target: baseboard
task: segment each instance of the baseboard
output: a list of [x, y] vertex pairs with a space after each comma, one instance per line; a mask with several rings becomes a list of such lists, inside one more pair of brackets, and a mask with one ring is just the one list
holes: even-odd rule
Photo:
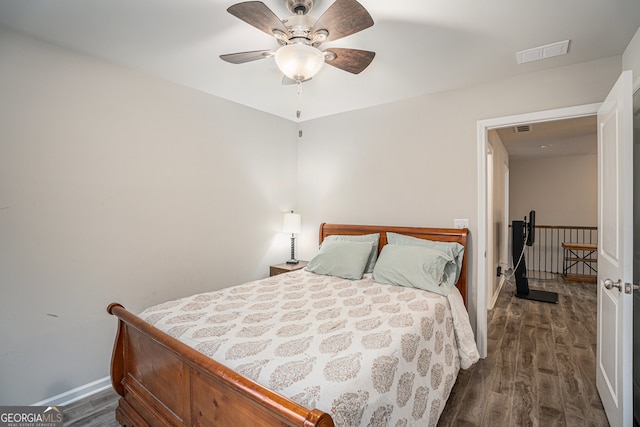
[[506, 280], [506, 276], [502, 274], [498, 286], [492, 297], [492, 299], [489, 303], [487, 307], [487, 310], [491, 310], [494, 306], [497, 301], [497, 300]]
[[84, 398], [88, 397], [112, 387], [110, 377], [108, 376], [97, 380], [52, 397], [33, 404], [32, 406], [65, 406]]

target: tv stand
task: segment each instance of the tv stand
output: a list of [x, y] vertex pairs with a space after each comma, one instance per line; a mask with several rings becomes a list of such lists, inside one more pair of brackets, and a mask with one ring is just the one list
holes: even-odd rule
[[519, 298], [530, 300], [558, 304], [558, 294], [554, 292], [535, 290], [530, 290], [528, 284], [528, 279], [526, 276], [526, 265], [524, 257], [520, 259], [524, 246], [524, 235], [525, 225], [524, 221], [512, 221], [512, 248], [513, 262], [517, 267], [514, 273], [516, 282], [516, 291], [515, 296]]
[[533, 290], [529, 289], [527, 293], [520, 294], [517, 290], [514, 296], [524, 299], [532, 300], [542, 302], [553, 303], [558, 304], [558, 294], [554, 292], [543, 291]]

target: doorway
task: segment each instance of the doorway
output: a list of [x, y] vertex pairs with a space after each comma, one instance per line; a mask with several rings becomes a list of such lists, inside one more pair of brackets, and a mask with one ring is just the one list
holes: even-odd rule
[[[478, 259], [478, 285], [476, 307], [477, 342], [482, 358], [487, 356], [487, 319], [485, 294], [487, 263], [487, 160], [485, 156], [488, 130], [504, 126], [525, 124], [597, 114], [598, 120], [598, 228], [604, 236], [598, 246], [598, 258], [603, 260], [598, 268], [598, 304], [597, 315], [598, 335], [596, 373], [597, 390], [609, 419], [631, 425], [633, 417], [633, 381], [627, 370], [631, 364], [633, 344], [632, 289], [639, 269], [637, 253], [633, 251], [634, 235], [630, 227], [638, 220], [633, 216], [634, 198], [637, 204], [638, 185], [634, 190], [632, 173], [634, 161], [633, 150], [633, 117], [632, 96], [640, 87], [640, 79], [633, 86], [631, 81], [632, 71], [624, 71], [603, 103], [500, 118], [478, 122], [478, 244], [480, 253], [485, 253]], [[607, 343], [600, 342], [602, 337], [609, 338]]]
[[487, 357], [487, 309], [488, 305], [487, 296], [487, 282], [489, 271], [493, 269], [488, 263], [488, 232], [493, 229], [493, 224], [488, 223], [488, 164], [489, 131], [495, 129], [574, 118], [596, 115], [600, 104], [590, 104], [586, 105], [517, 115], [479, 121], [477, 125], [478, 153], [478, 220], [479, 224], [478, 231], [478, 241], [479, 253], [484, 254], [478, 261], [478, 286], [476, 308], [476, 340], [481, 357]]

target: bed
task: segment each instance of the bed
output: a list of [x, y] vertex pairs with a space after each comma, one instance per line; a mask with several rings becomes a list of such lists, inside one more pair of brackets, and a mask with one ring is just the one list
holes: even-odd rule
[[[153, 306], [136, 316], [117, 303], [110, 304], [106, 311], [118, 318], [118, 328], [112, 356], [111, 375], [113, 387], [120, 396], [115, 416], [119, 423], [128, 426], [164, 425], [179, 426], [208, 425], [225, 427], [250, 425], [279, 426], [435, 425], [461, 366], [465, 368], [477, 360], [477, 351], [464, 306], [466, 299], [466, 257], [461, 250], [455, 278], [455, 288], [446, 297], [417, 289], [374, 282], [370, 273], [359, 279], [349, 280], [302, 270]], [[387, 242], [387, 235], [457, 244], [466, 249], [467, 229], [452, 229], [321, 224], [319, 241], [325, 247], [336, 238], [354, 239], [379, 234], [372, 255], [380, 256]], [[427, 336], [437, 344], [431, 350], [419, 347]], [[240, 316], [246, 306], [258, 311]], [[365, 346], [356, 350], [347, 349], [355, 342]], [[340, 312], [349, 313], [349, 320], [338, 317]], [[317, 364], [319, 375], [310, 371]], [[417, 372], [405, 370], [410, 364]], [[226, 356], [223, 365], [219, 355]], [[390, 344], [398, 341], [398, 349]], [[424, 311], [432, 312], [427, 319]], [[417, 327], [415, 332], [405, 328]], [[264, 356], [276, 354], [278, 358]]]

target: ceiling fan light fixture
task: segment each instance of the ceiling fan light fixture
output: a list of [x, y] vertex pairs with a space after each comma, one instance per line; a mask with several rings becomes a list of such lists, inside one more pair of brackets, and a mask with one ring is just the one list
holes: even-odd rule
[[294, 43], [279, 48], [275, 54], [275, 61], [278, 67], [283, 74], [294, 81], [301, 82], [311, 78], [320, 71], [324, 63], [324, 54], [317, 48], [301, 43]]

